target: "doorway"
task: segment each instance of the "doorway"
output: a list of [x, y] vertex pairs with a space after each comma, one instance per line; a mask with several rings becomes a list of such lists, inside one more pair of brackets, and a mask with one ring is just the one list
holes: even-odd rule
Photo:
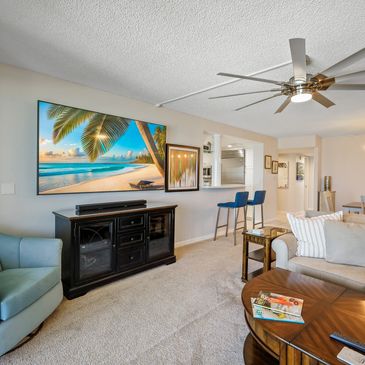
[[314, 172], [314, 158], [311, 151], [298, 151], [289, 151], [279, 152], [279, 163], [278, 186], [277, 194], [278, 202], [278, 209], [279, 213], [283, 214], [287, 212], [302, 213], [306, 210], [313, 210], [315, 207], [315, 203], [314, 199], [315, 195]]

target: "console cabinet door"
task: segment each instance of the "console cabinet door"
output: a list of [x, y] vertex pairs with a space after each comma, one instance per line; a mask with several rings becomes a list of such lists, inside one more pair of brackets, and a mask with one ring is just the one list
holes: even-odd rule
[[172, 223], [172, 211], [161, 211], [163, 212], [149, 213], [148, 218], [148, 229], [147, 252], [147, 261], [153, 261], [165, 257], [173, 255], [173, 246]]
[[79, 282], [88, 282], [115, 272], [115, 251], [114, 232], [115, 220], [106, 220], [108, 221], [88, 222], [75, 225], [75, 252], [76, 264], [75, 279]]

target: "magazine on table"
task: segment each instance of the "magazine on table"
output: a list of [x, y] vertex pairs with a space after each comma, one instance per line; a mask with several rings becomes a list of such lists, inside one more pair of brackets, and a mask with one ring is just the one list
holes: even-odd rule
[[274, 311], [260, 306], [255, 305], [254, 303], [257, 298], [251, 298], [253, 317], [256, 319], [258, 319], [276, 321], [294, 323], [303, 324], [305, 323], [302, 317], [300, 316], [296, 316], [281, 312]]
[[260, 291], [259, 296], [255, 299], [254, 304], [260, 307], [278, 312], [284, 313], [295, 316], [301, 316], [303, 305], [303, 300], [298, 298], [290, 297], [274, 293], [268, 292]]

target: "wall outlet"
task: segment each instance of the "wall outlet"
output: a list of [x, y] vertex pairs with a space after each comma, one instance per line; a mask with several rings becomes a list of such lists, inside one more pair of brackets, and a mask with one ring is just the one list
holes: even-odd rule
[[1, 183], [0, 188], [0, 194], [3, 195], [14, 195], [15, 193], [15, 184], [13, 183]]

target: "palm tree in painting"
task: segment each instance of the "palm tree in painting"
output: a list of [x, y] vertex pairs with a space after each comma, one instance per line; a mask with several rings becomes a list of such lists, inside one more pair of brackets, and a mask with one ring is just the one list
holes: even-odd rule
[[[58, 143], [66, 136], [82, 124], [88, 122], [83, 132], [81, 139], [82, 148], [91, 162], [95, 161], [98, 157], [109, 151], [128, 129], [131, 120], [126, 118], [113, 116], [59, 105], [52, 105], [48, 111], [48, 117], [56, 120], [53, 129], [53, 140], [54, 144]], [[161, 175], [164, 176], [164, 169], [163, 156], [157, 148], [153, 137], [146, 123], [135, 120], [136, 125], [156, 167]]]
[[154, 140], [157, 145], [158, 151], [162, 157], [164, 154], [164, 150], [166, 139], [166, 128], [164, 127], [158, 126], [155, 131], [154, 136]]

